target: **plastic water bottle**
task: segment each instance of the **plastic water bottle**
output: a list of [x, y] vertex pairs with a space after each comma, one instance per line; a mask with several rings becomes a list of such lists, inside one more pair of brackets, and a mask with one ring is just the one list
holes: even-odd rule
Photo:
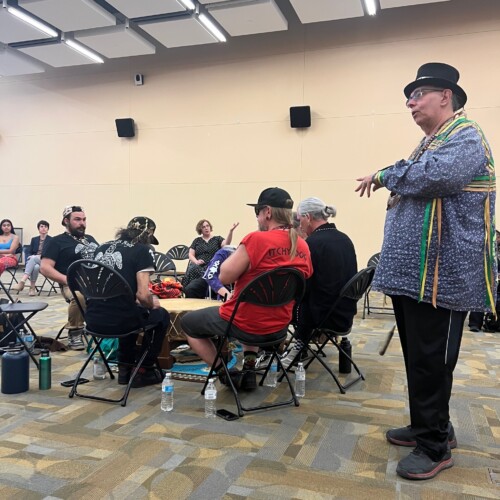
[[21, 335], [25, 344], [26, 344], [26, 348], [29, 352], [33, 352], [34, 343], [34, 339], [33, 335], [31, 331], [23, 331], [22, 330]]
[[295, 372], [295, 392], [297, 397], [305, 397], [305, 395], [306, 373], [302, 362], [299, 362], [297, 368]]
[[162, 411], [172, 411], [174, 407], [174, 383], [170, 372], [167, 372], [164, 379], [162, 383], [161, 408]]
[[216, 418], [216, 404], [217, 392], [215, 384], [215, 378], [210, 378], [207, 386], [205, 390], [205, 418]]
[[265, 385], [269, 387], [276, 387], [277, 385], [277, 375], [278, 367], [276, 358], [274, 358], [273, 361], [270, 366], [265, 381]]
[[106, 377], [106, 368], [100, 354], [96, 354], [94, 355], [93, 364], [93, 376], [94, 380], [104, 380]]

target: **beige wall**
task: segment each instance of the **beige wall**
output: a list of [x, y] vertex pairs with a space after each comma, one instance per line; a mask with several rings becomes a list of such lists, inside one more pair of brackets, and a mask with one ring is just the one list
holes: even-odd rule
[[[52, 223], [51, 234], [59, 232], [62, 206], [81, 203], [87, 210], [89, 232], [100, 241], [112, 238], [115, 229], [137, 214], [152, 215], [158, 226], [159, 249], [165, 251], [176, 243], [191, 243], [198, 218], [208, 218], [223, 237], [234, 220], [240, 222], [235, 241], [256, 227], [253, 212], [245, 203], [255, 201], [261, 189], [276, 184], [290, 191], [295, 201], [313, 194], [338, 207], [337, 225], [353, 238], [361, 266], [381, 245], [386, 193], [379, 191], [370, 200], [357, 198], [354, 178], [374, 171], [408, 155], [422, 134], [405, 109], [402, 87], [414, 78], [418, 66], [427, 61], [445, 61], [460, 68], [462, 85], [469, 94], [468, 115], [481, 124], [495, 152], [500, 156], [500, 63], [500, 2], [493, 0], [454, 0], [440, 4], [386, 11], [377, 19], [362, 19], [310, 25], [294, 32], [236, 39], [224, 46], [181, 49], [141, 60], [115, 61], [103, 67], [56, 70], [40, 76], [0, 80], [0, 218], [10, 217], [16, 226], [24, 227], [26, 240], [35, 233], [37, 220], [44, 217]], [[312, 128], [298, 131], [289, 127], [288, 107], [303, 104], [312, 106]], [[116, 134], [114, 118], [134, 117], [139, 131], [134, 139], [119, 139]], [[145, 73], [145, 86], [134, 87], [131, 74]]]

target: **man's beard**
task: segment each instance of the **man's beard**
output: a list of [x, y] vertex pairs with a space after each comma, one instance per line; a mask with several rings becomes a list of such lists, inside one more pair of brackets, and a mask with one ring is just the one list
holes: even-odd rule
[[72, 236], [79, 237], [83, 237], [85, 234], [85, 228], [70, 228], [69, 231]]

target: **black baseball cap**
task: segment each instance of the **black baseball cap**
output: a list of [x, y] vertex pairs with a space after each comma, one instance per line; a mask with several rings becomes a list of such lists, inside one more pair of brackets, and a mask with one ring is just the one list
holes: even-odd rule
[[141, 234], [147, 231], [150, 233], [150, 242], [155, 245], [158, 245], [159, 243], [157, 239], [153, 233], [156, 228], [156, 225], [153, 220], [147, 217], [141, 216], [136, 216], [128, 223], [127, 228], [137, 230], [141, 232]]
[[258, 199], [257, 203], [250, 203], [246, 205], [256, 207], [263, 206], [261, 207], [267, 206], [277, 208], [282, 208], [293, 209], [293, 201], [289, 193], [281, 188], [276, 187], [272, 187], [266, 189], [262, 191]]

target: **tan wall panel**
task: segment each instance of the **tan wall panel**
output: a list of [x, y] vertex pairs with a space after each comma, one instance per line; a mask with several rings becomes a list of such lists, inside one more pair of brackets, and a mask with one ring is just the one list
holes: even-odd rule
[[8, 175], [1, 181], [6, 185], [44, 185], [77, 186], [84, 184], [129, 184], [128, 164], [129, 160], [129, 145], [111, 132], [95, 133], [86, 133], [15, 136], [6, 136], [1, 143], [1, 163], [8, 168], [18, 169], [27, 176], [22, 178], [14, 175]]
[[300, 53], [208, 65], [158, 71], [147, 76], [146, 84], [133, 94], [132, 114], [141, 118], [140, 122], [143, 128], [179, 127], [194, 127], [199, 125], [277, 121], [288, 120], [288, 110], [290, 106], [302, 104], [304, 55]]
[[[422, 135], [404, 106], [403, 88], [415, 75], [419, 65], [431, 59], [454, 63], [462, 74], [461, 82], [469, 95], [468, 115], [481, 124], [497, 156], [500, 149], [500, 95], [497, 90], [500, 68], [494, 64], [500, 44], [500, 2], [477, 0], [473, 9], [465, 0], [454, 0], [452, 10], [443, 5], [388, 10], [375, 19], [363, 19], [308, 25], [294, 34], [273, 34], [264, 38], [240, 37], [224, 46], [187, 48], [144, 59], [145, 86], [133, 86], [131, 74], [141, 71], [141, 58], [123, 62], [118, 71], [107, 67], [64, 69], [24, 78], [0, 79], [0, 121], [1, 215], [12, 218], [16, 225], [33, 228], [39, 218], [47, 218], [53, 225], [52, 234], [59, 231], [61, 209], [68, 203], [81, 203], [87, 210], [90, 232], [101, 240], [108, 239], [135, 214], [152, 215], [158, 224], [158, 237], [164, 250], [177, 243], [190, 243], [195, 236], [194, 224], [204, 216], [214, 224], [216, 233], [224, 235], [233, 222], [240, 221], [235, 241], [256, 227], [253, 211], [244, 204], [256, 200], [261, 189], [275, 184], [289, 190], [297, 204], [305, 196], [316, 195], [338, 207], [338, 225], [354, 239], [361, 265], [380, 248], [387, 191], [376, 192], [370, 200], [360, 199], [354, 192], [357, 176], [368, 174], [401, 158], [407, 157]], [[288, 107], [303, 104], [312, 106], [312, 128], [296, 131], [289, 127]], [[130, 140], [117, 138], [114, 118], [133, 117], [138, 126], [138, 135]]]
[[139, 139], [131, 146], [131, 183], [148, 183], [153, 179], [159, 183], [196, 183], [203, 181], [209, 184], [216, 182], [257, 182], [266, 178], [271, 182], [281, 179], [299, 180], [300, 164], [300, 141], [294, 132], [286, 123], [271, 123], [210, 126], [193, 128], [183, 127], [141, 131]]
[[11, 135], [33, 135], [58, 134], [93, 131], [116, 131], [114, 119], [130, 117], [130, 105], [131, 81], [125, 73], [108, 73], [100, 75], [86, 75], [74, 77], [38, 79], [25, 82], [2, 82], [2, 92], [9, 98], [2, 99], [0, 110], [0, 129]]

